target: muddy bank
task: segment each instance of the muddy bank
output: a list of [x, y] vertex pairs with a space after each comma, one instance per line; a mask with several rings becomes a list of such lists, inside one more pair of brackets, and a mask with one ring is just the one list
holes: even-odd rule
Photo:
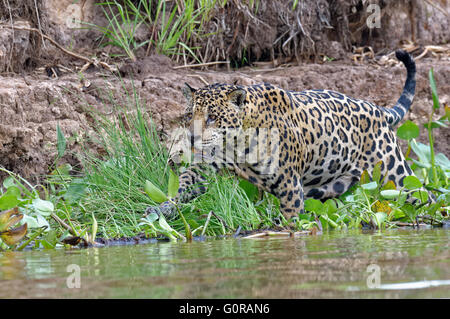
[[[382, 66], [369, 63], [362, 64], [338, 61], [319, 64], [301, 64], [296, 66], [265, 69], [242, 68], [235, 71], [204, 71], [189, 69], [174, 69], [172, 61], [163, 56], [151, 56], [133, 67], [141, 72], [133, 80], [126, 73], [124, 78], [102, 75], [103, 71], [96, 69], [89, 71], [81, 78], [75, 74], [67, 73], [53, 80], [42, 74], [23, 75], [19, 77], [0, 77], [0, 165], [27, 178], [37, 178], [47, 173], [56, 155], [56, 127], [58, 123], [65, 134], [70, 152], [63, 159], [75, 166], [79, 164], [76, 153], [92, 132], [96, 124], [90, 113], [90, 109], [105, 114], [111, 114], [113, 104], [109, 96], [114, 96], [114, 102], [129, 103], [123, 92], [132, 92], [133, 86], [140, 97], [145, 110], [152, 116], [158, 130], [167, 134], [179, 123], [184, 110], [184, 99], [180, 90], [186, 81], [193, 87], [200, 87], [208, 83], [221, 82], [247, 85], [264, 82], [268, 82], [287, 90], [319, 89], [323, 88], [335, 90], [357, 98], [363, 98], [382, 106], [393, 106], [400, 95], [406, 75], [402, 65]], [[450, 61], [425, 58], [417, 62], [417, 83], [416, 96], [411, 110], [405, 118], [421, 123], [426, 122], [432, 104], [431, 93], [428, 82], [428, 71], [433, 66], [441, 103], [450, 103]], [[436, 150], [450, 157], [450, 129], [440, 129], [436, 137]], [[425, 130], [422, 129], [420, 141], [427, 142]]]

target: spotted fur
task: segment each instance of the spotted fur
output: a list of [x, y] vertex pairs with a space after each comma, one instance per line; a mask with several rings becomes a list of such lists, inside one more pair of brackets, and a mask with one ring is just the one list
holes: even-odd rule
[[[214, 84], [196, 90], [187, 85], [183, 91], [188, 103], [187, 117], [191, 124], [196, 121], [202, 124], [202, 139], [198, 141], [203, 147], [214, 145], [225, 128], [235, 128], [245, 130], [249, 128], [277, 128], [279, 132], [278, 157], [278, 165], [276, 171], [270, 174], [262, 172], [259, 164], [241, 163], [225, 160], [211, 162], [209, 166], [217, 170], [225, 167], [264, 190], [273, 194], [280, 199], [282, 213], [288, 221], [304, 211], [304, 198], [325, 199], [340, 196], [359, 180], [363, 170], [371, 171], [378, 162], [382, 161], [381, 170], [388, 180], [392, 180], [397, 185], [402, 186], [404, 177], [413, 174], [397, 144], [396, 137], [393, 127], [401, 120], [410, 107], [414, 96], [415, 84], [415, 63], [409, 54], [403, 51], [397, 51], [396, 56], [407, 68], [407, 78], [402, 95], [393, 108], [385, 108], [366, 101], [357, 99], [329, 90], [310, 90], [299, 92], [287, 91], [268, 84], [245, 86], [222, 84]], [[199, 165], [193, 165], [180, 175], [179, 201], [188, 201], [206, 190], [204, 183], [206, 179]], [[251, 152], [252, 139], [246, 143], [245, 153]], [[161, 205], [163, 213], [169, 211], [169, 203]], [[230, 144], [230, 138], [225, 137], [226, 144]], [[275, 161], [269, 154], [268, 161]]]

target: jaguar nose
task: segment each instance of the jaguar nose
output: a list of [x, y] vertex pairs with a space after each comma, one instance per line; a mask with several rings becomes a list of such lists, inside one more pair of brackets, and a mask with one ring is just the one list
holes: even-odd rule
[[189, 132], [188, 135], [188, 137], [190, 141], [191, 145], [193, 145], [197, 143], [201, 142], [201, 135], [197, 134], [192, 133], [194, 132]]

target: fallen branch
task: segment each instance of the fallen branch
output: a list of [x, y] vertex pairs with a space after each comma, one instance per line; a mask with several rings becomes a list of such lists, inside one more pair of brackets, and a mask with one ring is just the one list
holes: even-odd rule
[[72, 228], [56, 215], [57, 214], [52, 213], [51, 216], [52, 218], [64, 228], [70, 232], [73, 236], [78, 236], [78, 235]]
[[216, 62], [211, 62], [196, 64], [192, 64], [188, 65], [176, 66], [172, 68], [174, 69], [190, 68], [197, 67], [208, 66], [212, 65], [221, 64], [228, 64], [231, 62], [227, 61], [214, 61]]

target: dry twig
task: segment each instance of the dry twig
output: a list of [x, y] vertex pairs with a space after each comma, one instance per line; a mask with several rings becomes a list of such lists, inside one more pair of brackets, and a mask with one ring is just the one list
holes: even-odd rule
[[116, 71], [109, 65], [105, 62], [95, 60], [74, 52], [68, 50], [62, 46], [54, 40], [48, 36], [44, 34], [39, 30], [35, 28], [21, 27], [11, 26], [7, 25], [3, 25], [2, 28], [7, 28], [11, 29], [29, 31], [38, 33], [43, 38], [44, 38], [50, 42], [59, 49], [65, 53], [81, 60], [83, 60], [89, 63], [90, 64], [99, 65], [108, 70], [112, 72]]

